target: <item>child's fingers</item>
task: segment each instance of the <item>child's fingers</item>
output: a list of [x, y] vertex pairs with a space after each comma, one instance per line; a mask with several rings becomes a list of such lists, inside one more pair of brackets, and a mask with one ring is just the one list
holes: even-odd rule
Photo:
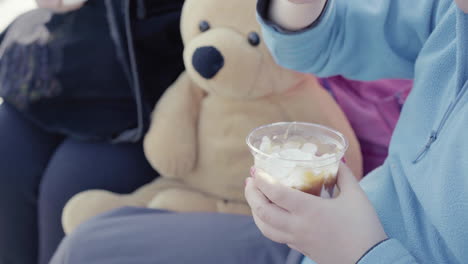
[[253, 217], [256, 224], [264, 236], [270, 239], [275, 242], [283, 244], [287, 244], [291, 242], [292, 240], [290, 233], [285, 232], [281, 231], [262, 221], [259, 217], [254, 214], [253, 213]]
[[272, 202], [277, 205], [281, 208], [289, 212], [300, 212], [304, 206], [311, 206], [315, 199], [320, 199], [320, 198], [283, 185], [279, 183], [272, 181], [270, 176], [266, 175], [264, 172], [257, 170], [255, 174], [256, 176], [254, 182], [258, 189]]
[[281, 230], [285, 232], [290, 232], [290, 222], [291, 215], [286, 211], [271, 203], [255, 186], [250, 178], [249, 178], [246, 185], [245, 194], [247, 201], [252, 209], [252, 213], [256, 216], [263, 222], [277, 229]]
[[337, 179], [337, 184], [341, 192], [341, 193], [346, 192], [350, 190], [355, 190], [358, 188], [360, 188], [359, 184], [357, 180], [348, 166], [343, 163], [341, 163], [339, 169]]

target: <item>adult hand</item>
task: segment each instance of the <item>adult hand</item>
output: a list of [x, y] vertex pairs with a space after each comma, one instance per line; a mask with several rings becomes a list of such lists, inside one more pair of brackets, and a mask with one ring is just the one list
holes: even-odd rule
[[287, 244], [305, 255], [320, 264], [335, 263], [345, 264], [350, 263], [356, 263], [362, 255], [372, 247], [387, 238], [376, 213], [371, 203], [348, 167], [342, 163], [339, 170], [338, 179], [338, 185], [341, 192], [338, 197], [331, 199], [320, 198], [282, 185], [276, 182], [262, 172], [252, 171], [253, 177], [246, 180], [245, 196], [251, 208], [255, 222], [265, 236], [276, 242]]
[[38, 7], [50, 9], [58, 13], [64, 13], [72, 11], [80, 8], [87, 0], [36, 0]]

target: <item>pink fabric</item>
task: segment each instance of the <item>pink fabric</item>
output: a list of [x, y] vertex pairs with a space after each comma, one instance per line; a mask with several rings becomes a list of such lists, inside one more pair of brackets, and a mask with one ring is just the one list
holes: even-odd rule
[[379, 166], [383, 163], [388, 153], [388, 148], [392, 134], [400, 114], [401, 108], [409, 93], [412, 87], [412, 81], [406, 80], [384, 80], [368, 82], [352, 81], [339, 76], [337, 77], [325, 78], [320, 80], [323, 86], [332, 93], [338, 103], [348, 118], [360, 142], [364, 160], [364, 173], [367, 173]]

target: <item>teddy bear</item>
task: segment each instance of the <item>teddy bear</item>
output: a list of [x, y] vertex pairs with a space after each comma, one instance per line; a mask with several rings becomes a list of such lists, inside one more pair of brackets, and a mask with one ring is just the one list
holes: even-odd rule
[[263, 41], [255, 15], [255, 0], [185, 0], [181, 20], [181, 32], [185, 47], [183, 56], [186, 69], [166, 92], [157, 104], [153, 112], [151, 125], [144, 139], [144, 152], [151, 165], [160, 173], [160, 177], [130, 194], [119, 194], [98, 190], [92, 190], [81, 193], [72, 198], [64, 209], [62, 220], [65, 232], [69, 233], [82, 222], [98, 214], [120, 207], [131, 206], [155, 208], [181, 212], [193, 211], [247, 214], [251, 212], [244, 198], [244, 184], [253, 160], [245, 141], [250, 131], [262, 125], [283, 121], [295, 121], [317, 123], [333, 128], [343, 133], [349, 141], [349, 148], [344, 158], [358, 179], [362, 174], [362, 157], [357, 139], [346, 117], [332, 97], [319, 83], [316, 77], [283, 68], [276, 64]]

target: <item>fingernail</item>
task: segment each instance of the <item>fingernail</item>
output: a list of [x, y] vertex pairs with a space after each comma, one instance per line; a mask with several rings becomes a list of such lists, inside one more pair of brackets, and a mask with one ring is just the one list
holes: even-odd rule
[[342, 162], [346, 164], [347, 163], [345, 157], [343, 157], [342, 160]]

